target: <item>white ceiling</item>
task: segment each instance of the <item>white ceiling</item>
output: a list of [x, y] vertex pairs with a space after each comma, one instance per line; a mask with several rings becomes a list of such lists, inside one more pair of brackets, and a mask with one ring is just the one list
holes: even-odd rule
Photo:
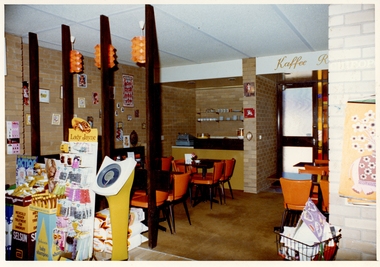
[[[215, 5], [173, 4], [153, 4], [155, 16], [160, 62], [162, 68], [234, 60], [245, 58], [328, 50], [328, 5], [318, 4], [277, 5], [273, 4], [219, 4]], [[5, 32], [22, 37], [24, 43], [28, 43], [28, 33], [32, 32], [37, 34], [39, 46], [61, 51], [61, 24], [70, 26], [71, 35], [76, 37], [74, 48], [86, 56], [93, 57], [94, 53], [94, 46], [100, 42], [100, 15], [106, 15], [109, 19], [112, 43], [117, 50], [118, 62], [129, 65], [136, 65], [131, 60], [131, 39], [141, 34], [139, 21], [144, 21], [145, 9], [144, 4], [126, 4], [120, 5], [111, 4], [107, 5], [5, 5]]]

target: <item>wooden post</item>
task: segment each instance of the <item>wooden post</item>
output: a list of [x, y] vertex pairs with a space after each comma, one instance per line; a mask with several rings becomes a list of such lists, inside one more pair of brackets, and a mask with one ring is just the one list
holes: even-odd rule
[[100, 18], [100, 30], [101, 34], [100, 38], [101, 54], [101, 81], [102, 111], [102, 142], [101, 157], [110, 156], [112, 151], [115, 146], [115, 133], [114, 110], [114, 70], [108, 67], [108, 50], [111, 43], [111, 39], [109, 23], [108, 17], [101, 15]]
[[74, 103], [73, 80], [73, 76], [70, 72], [70, 52], [72, 49], [71, 44], [71, 40], [70, 27], [66, 25], [61, 25], [62, 59], [62, 75], [63, 97], [62, 101], [63, 119], [63, 140], [68, 141], [69, 128], [71, 128], [71, 121], [74, 115]]
[[30, 103], [31, 125], [31, 151], [32, 155], [40, 155], [41, 148], [40, 147], [40, 116], [39, 93], [39, 62], [38, 43], [37, 34], [29, 32], [29, 62], [30, 84], [30, 99], [31, 99]]
[[159, 63], [157, 39], [156, 32], [154, 10], [151, 5], [146, 5], [145, 8], [146, 42], [146, 101], [147, 126], [147, 157], [149, 161], [148, 168], [148, 188], [149, 202], [148, 209], [149, 247], [153, 248], [157, 245], [158, 227], [156, 203], [156, 183], [153, 170], [155, 160], [161, 157], [162, 152], [161, 143], [161, 90], [159, 82]]

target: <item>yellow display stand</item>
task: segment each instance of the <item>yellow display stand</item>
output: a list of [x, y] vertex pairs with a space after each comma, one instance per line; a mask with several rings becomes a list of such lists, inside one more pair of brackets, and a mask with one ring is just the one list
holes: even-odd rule
[[109, 206], [111, 223], [112, 227], [112, 236], [113, 244], [111, 260], [113, 261], [126, 260], [128, 259], [128, 242], [127, 237], [128, 233], [130, 202], [130, 194], [134, 178], [134, 170], [121, 189], [118, 194], [111, 196], [106, 196]]
[[96, 180], [91, 186], [92, 190], [99, 195], [105, 196], [108, 202], [110, 214], [110, 218], [112, 227], [112, 236], [113, 244], [111, 260], [115, 261], [128, 260], [128, 238], [130, 199], [130, 194], [134, 178], [136, 162], [133, 158], [128, 158], [122, 161], [115, 161], [105, 155], [105, 157], [102, 164], [98, 172]]

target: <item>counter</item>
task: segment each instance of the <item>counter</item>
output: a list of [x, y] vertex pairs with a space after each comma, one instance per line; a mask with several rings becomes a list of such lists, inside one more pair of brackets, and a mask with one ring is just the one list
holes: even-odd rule
[[[234, 173], [231, 179], [231, 185], [232, 189], [237, 190], [244, 190], [244, 150], [219, 149], [200, 148], [196, 148], [194, 144], [194, 147], [172, 146], [172, 156], [176, 159], [183, 159], [185, 154], [191, 153], [195, 153], [200, 159], [204, 158], [215, 159], [228, 159], [235, 158], [236, 162], [235, 166]], [[199, 140], [205, 140], [210, 141], [210, 139], [196, 139]], [[227, 197], [229, 196], [229, 192], [230, 191], [226, 191]], [[243, 140], [233, 139], [231, 140], [235, 140], [243, 142]], [[212, 168], [207, 171], [212, 172]], [[228, 190], [228, 183], [227, 186], [227, 190]]]
[[194, 148], [197, 149], [210, 149], [231, 150], [244, 150], [244, 144], [242, 139], [232, 138], [219, 138], [201, 139], [195, 138], [194, 143]]

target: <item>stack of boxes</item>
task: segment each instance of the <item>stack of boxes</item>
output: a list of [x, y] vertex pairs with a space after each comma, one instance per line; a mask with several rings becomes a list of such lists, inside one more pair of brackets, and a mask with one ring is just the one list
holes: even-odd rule
[[13, 220], [12, 231], [11, 260], [34, 260], [34, 256], [36, 235], [37, 228], [38, 212], [31, 209], [30, 206], [32, 197], [31, 196], [23, 198], [19, 197], [15, 197], [7, 195], [6, 200], [8, 204], [13, 204]]

